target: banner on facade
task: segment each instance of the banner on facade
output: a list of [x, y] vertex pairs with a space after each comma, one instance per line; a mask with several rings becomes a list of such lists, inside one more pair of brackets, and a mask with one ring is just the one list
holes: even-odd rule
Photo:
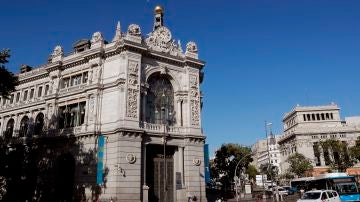
[[100, 185], [103, 183], [103, 163], [104, 151], [104, 147], [105, 137], [102, 135], [100, 135], [98, 139], [98, 150], [97, 155], [98, 159], [97, 164], [97, 184]]
[[205, 176], [205, 183], [210, 183], [210, 172], [209, 157], [209, 153], [208, 144], [205, 144], [204, 147], [204, 160]]

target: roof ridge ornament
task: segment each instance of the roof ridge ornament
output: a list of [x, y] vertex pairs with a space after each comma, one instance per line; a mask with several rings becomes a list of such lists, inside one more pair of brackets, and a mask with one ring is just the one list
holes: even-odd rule
[[117, 25], [115, 33], [115, 37], [114, 35], [112, 42], [119, 41], [120, 40], [122, 36], [121, 29], [120, 20], [119, 22], [118, 20]]
[[164, 9], [159, 5], [157, 5], [154, 9], [154, 24], [153, 31], [154, 31], [158, 28], [163, 26], [164, 22], [163, 24], [163, 19]]

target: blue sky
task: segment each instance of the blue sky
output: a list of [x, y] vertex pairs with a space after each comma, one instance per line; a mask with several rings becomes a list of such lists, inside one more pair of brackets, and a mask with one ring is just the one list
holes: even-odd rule
[[56, 45], [61, 44], [67, 52], [71, 51], [72, 44], [77, 40], [90, 37], [95, 31], [101, 31], [107, 40], [112, 40], [117, 20], [121, 21], [123, 32], [130, 23], [140, 24], [143, 33], [149, 33], [152, 29], [154, 5], [161, 4], [165, 9], [165, 24], [172, 32], [174, 38], [181, 40], [183, 45], [190, 40], [197, 42], [201, 59], [206, 60], [205, 79], [202, 88], [204, 94], [203, 127], [212, 153], [221, 143], [232, 142], [248, 145], [265, 136], [264, 127], [265, 120], [273, 123], [274, 133], [280, 133], [282, 129], [281, 119], [284, 113], [292, 109], [296, 104], [305, 105], [320, 105], [335, 102], [342, 108], [342, 117], [347, 116], [360, 115], [360, 1], [352, 0], [343, 1], [319, 0], [286, 1], [252, 0], [245, 1], [235, 0], [220, 1], [202, 0], [155, 1], [151, 0], [97, 1], [90, 0], [76, 1], [15, 1], [2, 1], [0, 9], [0, 48], [11, 48], [11, 61], [7, 66], [13, 71], [17, 72], [21, 63], [36, 66], [45, 63], [48, 56]]

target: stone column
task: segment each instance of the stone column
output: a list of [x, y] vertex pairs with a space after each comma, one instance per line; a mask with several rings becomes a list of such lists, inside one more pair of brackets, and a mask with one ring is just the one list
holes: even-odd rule
[[146, 160], [147, 162], [146, 156], [147, 144], [143, 144], [143, 171], [144, 169], [143, 177], [144, 177], [142, 189], [143, 189], [143, 196], [142, 201], [144, 202], [148, 202], [148, 195], [149, 187], [147, 186], [146, 179], [146, 171], [147, 173]]
[[320, 156], [320, 166], [325, 166], [324, 153], [323, 149], [319, 144]]
[[184, 167], [184, 148], [183, 146], [179, 146], [179, 163], [180, 169], [182, 176], [182, 185], [184, 188], [185, 184], [185, 180]]

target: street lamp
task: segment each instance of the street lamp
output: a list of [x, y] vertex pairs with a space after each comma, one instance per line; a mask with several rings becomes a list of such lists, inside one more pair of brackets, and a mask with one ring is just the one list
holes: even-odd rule
[[[237, 176], [236, 173], [237, 173], [237, 169], [240, 163], [241, 162], [243, 162], [241, 161], [252, 154], [250, 153], [247, 154], [240, 159], [237, 164], [235, 168], [234, 176], [234, 180]], [[236, 182], [236, 181], [235, 179], [236, 193], [236, 198], [237, 202], [238, 202], [239, 197], [238, 194], [238, 186]], [[238, 177], [239, 181], [239, 185], [241, 185], [240, 182], [240, 177]]]
[[[167, 135], [167, 131], [169, 124], [171, 124], [173, 114], [171, 104], [171, 100], [169, 100], [169, 97], [165, 91], [167, 90], [165, 85], [165, 81], [163, 79], [161, 83], [162, 93], [160, 97], [161, 98], [156, 101], [158, 102], [156, 106], [160, 106], [160, 114], [159, 114], [161, 123], [162, 124], [164, 129], [163, 132], [162, 142], [163, 144], [163, 158], [164, 168], [163, 166], [164, 182], [163, 190], [164, 196], [164, 201], [168, 200], [167, 199], [167, 177], [166, 156], [166, 151]], [[155, 113], [159, 113], [157, 110], [156, 109]]]

